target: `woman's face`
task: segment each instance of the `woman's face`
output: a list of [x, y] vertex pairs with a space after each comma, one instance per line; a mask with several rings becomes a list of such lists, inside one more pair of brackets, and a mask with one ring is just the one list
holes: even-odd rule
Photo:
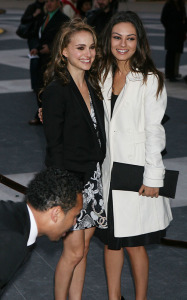
[[127, 62], [132, 56], [135, 53], [137, 45], [137, 35], [135, 27], [129, 22], [122, 22], [115, 25], [114, 26], [112, 30], [111, 39], [111, 51], [114, 57], [120, 62], [124, 61]]
[[90, 69], [93, 62], [95, 58], [96, 52], [95, 45], [92, 34], [89, 32], [85, 31], [81, 31], [72, 35], [71, 40], [67, 47], [63, 50], [62, 54], [67, 58], [67, 62], [68, 62], [67, 66], [70, 72], [71, 71], [81, 70], [85, 71]]

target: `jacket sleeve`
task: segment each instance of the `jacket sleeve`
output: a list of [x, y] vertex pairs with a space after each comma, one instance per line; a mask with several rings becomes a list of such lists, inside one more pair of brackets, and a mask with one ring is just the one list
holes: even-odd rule
[[23, 236], [15, 231], [10, 232], [5, 230], [0, 232], [0, 285], [0, 289], [2, 289], [10, 280], [19, 268], [24, 259], [25, 251], [26, 246], [24, 244], [24, 240]]
[[[53, 21], [53, 25], [48, 27], [47, 31], [45, 35], [45, 41], [41, 43], [43, 44], [47, 44], [50, 51], [51, 51], [53, 46], [53, 42], [55, 41], [55, 38], [59, 30], [59, 29], [64, 23], [69, 21], [70, 20], [69, 17], [62, 13], [58, 12], [57, 11], [58, 15], [56, 17], [55, 14], [51, 20], [52, 23]], [[50, 25], [50, 22], [49, 23]]]
[[53, 84], [47, 87], [42, 96], [43, 117], [43, 121], [44, 131], [47, 143], [47, 155], [49, 159], [50, 166], [58, 167], [63, 169], [63, 133], [64, 128], [65, 110], [65, 104], [63, 92], [63, 87], [59, 87]]
[[145, 91], [144, 114], [145, 112], [145, 132], [146, 136], [145, 149], [145, 164], [143, 184], [150, 187], [163, 187], [163, 181], [165, 173], [165, 169], [163, 164], [162, 157], [161, 153], [165, 147], [165, 131], [161, 123], [163, 117], [166, 109], [167, 100], [167, 96], [165, 87], [157, 99], [156, 95], [158, 84], [158, 80], [156, 76], [152, 75], [148, 75], [148, 79], [147, 84]]
[[35, 17], [34, 19], [33, 14], [35, 11], [36, 10], [35, 5], [32, 4], [28, 6], [25, 11], [21, 19], [21, 23], [26, 24], [24, 23], [29, 23], [33, 21], [34, 21]]

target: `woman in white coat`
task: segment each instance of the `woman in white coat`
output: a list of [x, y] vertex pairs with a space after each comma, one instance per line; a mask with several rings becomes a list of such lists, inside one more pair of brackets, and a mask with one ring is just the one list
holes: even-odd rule
[[[136, 300], [147, 300], [147, 294], [149, 263], [145, 245], [159, 243], [161, 237], [165, 236], [166, 228], [172, 219], [169, 199], [159, 196], [159, 188], [163, 186], [163, 182], [165, 170], [162, 160], [161, 152], [165, 147], [165, 133], [161, 123], [166, 107], [167, 97], [162, 73], [156, 69], [150, 57], [150, 52], [144, 28], [140, 19], [134, 12], [118, 12], [108, 24], [103, 35], [102, 43], [103, 59], [100, 66], [102, 89], [104, 100], [106, 135], [107, 139], [107, 152], [103, 167], [103, 181], [105, 205], [108, 212], [108, 229], [98, 234], [105, 245], [105, 262], [108, 285], [109, 300], [115, 300], [124, 299], [121, 295], [120, 279], [124, 260], [124, 247], [127, 251], [131, 262], [136, 292]], [[139, 193], [113, 190], [110, 189], [110, 178], [113, 161], [118, 162], [144, 166], [144, 173]]]

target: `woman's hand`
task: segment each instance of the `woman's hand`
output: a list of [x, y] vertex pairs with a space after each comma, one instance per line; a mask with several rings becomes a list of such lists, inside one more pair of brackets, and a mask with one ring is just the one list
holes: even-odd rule
[[38, 111], [38, 116], [40, 120], [41, 123], [43, 123], [43, 117], [42, 108], [39, 108]]
[[140, 195], [153, 198], [154, 197], [158, 198], [159, 194], [159, 188], [157, 187], [148, 187], [144, 185], [142, 185], [139, 191], [139, 195]]
[[41, 9], [37, 8], [33, 14], [33, 17], [37, 17], [40, 13], [41, 15], [42, 10], [41, 12]]
[[38, 50], [34, 48], [30, 51], [31, 56], [32, 55], [37, 55], [38, 54]]
[[50, 52], [49, 48], [47, 44], [43, 44], [45, 45], [42, 45], [42, 49], [40, 51], [41, 54], [49, 54]]

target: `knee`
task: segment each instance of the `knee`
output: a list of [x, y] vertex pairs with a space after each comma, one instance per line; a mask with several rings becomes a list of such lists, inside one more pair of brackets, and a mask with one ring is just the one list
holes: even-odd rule
[[83, 247], [85, 248], [81, 247], [80, 249], [77, 249], [73, 251], [72, 252], [69, 256], [70, 258], [71, 263], [76, 266], [82, 259], [86, 258], [89, 250], [89, 244], [87, 244]]
[[139, 253], [145, 252], [145, 250], [144, 246], [139, 246], [135, 247], [127, 247], [125, 248], [129, 256], [131, 256], [135, 255]]
[[75, 266], [83, 259], [84, 255], [84, 250], [81, 246], [81, 248], [79, 248], [71, 250], [69, 249], [68, 253], [64, 253], [65, 255], [62, 254], [63, 258], [64, 259], [67, 261], [65, 262], [71, 265]]

